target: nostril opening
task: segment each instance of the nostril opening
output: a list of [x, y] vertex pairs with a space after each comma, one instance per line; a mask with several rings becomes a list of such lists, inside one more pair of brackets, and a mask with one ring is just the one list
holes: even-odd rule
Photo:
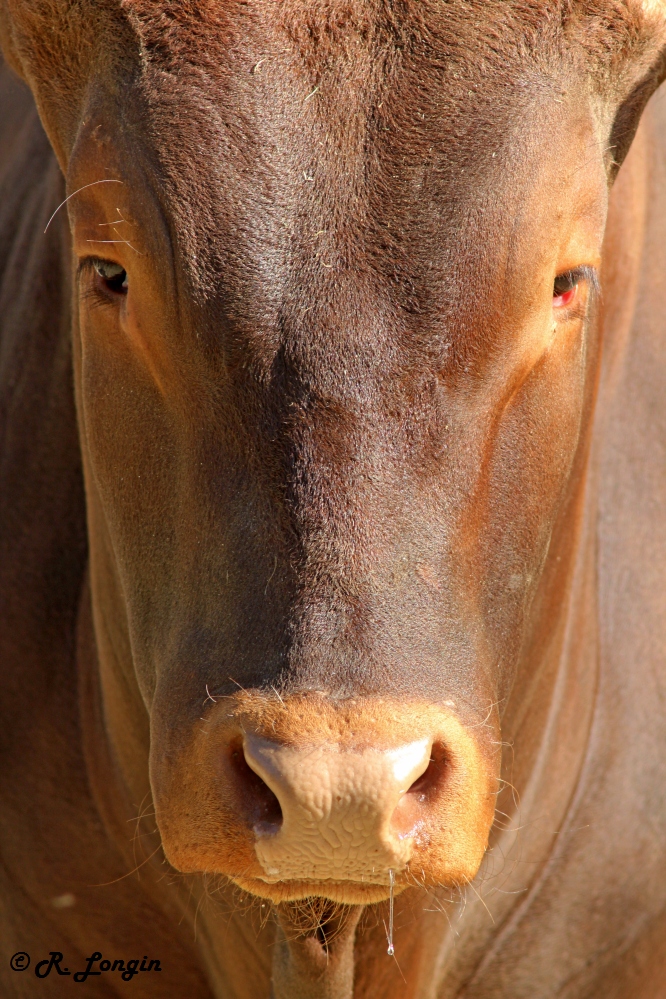
[[401, 838], [419, 835], [419, 829], [426, 818], [429, 810], [439, 796], [446, 780], [448, 765], [448, 755], [443, 744], [434, 744], [431, 751], [430, 761], [427, 768], [421, 776], [417, 778], [401, 798], [392, 816], [391, 825], [395, 833]]
[[248, 820], [256, 831], [265, 835], [276, 833], [282, 824], [283, 818], [281, 806], [276, 796], [263, 780], [248, 764], [245, 758], [242, 742], [238, 740], [230, 745], [230, 762], [236, 777], [236, 783]]
[[443, 744], [434, 744], [431, 751], [429, 765], [422, 775], [415, 780], [406, 793], [421, 802], [425, 802], [436, 797], [444, 779], [447, 766], [447, 755]]

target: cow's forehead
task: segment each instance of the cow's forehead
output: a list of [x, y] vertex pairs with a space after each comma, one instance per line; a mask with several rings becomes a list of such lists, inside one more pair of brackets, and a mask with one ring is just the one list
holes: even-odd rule
[[[567, 71], [545, 19], [539, 39], [532, 22], [516, 17], [513, 3], [487, 4], [474, 21], [474, 4], [405, 3], [399, 12], [378, 2], [308, 4], [272, 1], [252, 4], [222, 3], [212, 14], [204, 4], [196, 19], [185, 17], [171, 24], [169, 9], [140, 22], [147, 67], [152, 69], [150, 102], [155, 110], [161, 106], [171, 128], [161, 134], [167, 143], [175, 133], [200, 139], [200, 156], [209, 143], [226, 165], [237, 160], [239, 170], [257, 166], [260, 151], [267, 174], [297, 164], [307, 167], [309, 159], [344, 155], [335, 181], [358, 187], [372, 164], [372, 152], [394, 172], [416, 166], [422, 170], [424, 157], [454, 162], [456, 171], [474, 167], [490, 142], [495, 145], [535, 99], [557, 98]], [[169, 156], [176, 156], [181, 148], [174, 143]], [[355, 176], [354, 165], [364, 174]]]
[[[459, 343], [468, 327], [488, 329], [481, 310], [498, 300], [497, 290], [524, 234], [539, 232], [545, 245], [544, 211], [557, 204], [556, 173], [576, 179], [583, 175], [573, 160], [582, 143], [594, 141], [586, 83], [559, 22], [542, 4], [405, 2], [400, 9], [380, 2], [244, 3], [226, 1], [215, 5], [129, 5], [144, 48], [142, 66], [129, 88], [116, 88], [120, 110], [109, 124], [115, 152], [125, 146], [125, 165], [131, 173], [144, 150], [149, 166], [144, 172], [167, 218], [178, 266], [191, 290], [191, 301], [208, 312], [212, 328], [233, 330], [226, 343], [254, 343], [268, 364], [284, 330], [312, 356], [329, 356], [333, 346], [355, 356], [370, 343], [378, 358], [384, 342], [391, 354], [401, 331], [410, 349], [424, 330], [427, 349], [418, 356], [438, 365], [450, 345], [452, 326]], [[537, 185], [547, 193], [543, 199], [525, 197]]]
[[464, 71], [466, 77], [478, 71], [482, 76], [508, 65], [537, 60], [561, 59], [566, 49], [581, 46], [589, 71], [600, 70], [640, 38], [651, 4], [620, 0], [601, 9], [597, 0], [555, 0], [547, 5], [539, 0], [408, 0], [396, 4], [381, 0], [251, 0], [212, 0], [166, 5], [160, 0], [124, 0], [122, 7], [142, 40], [144, 57], [154, 58], [170, 71], [203, 68], [214, 76], [228, 55], [244, 56], [261, 48], [268, 51], [295, 52], [308, 72], [317, 75], [344, 57], [354, 64], [362, 51], [372, 57], [379, 72], [385, 73], [394, 57], [407, 60], [425, 54]]
[[273, 2], [253, 5], [222, 4], [216, 12], [177, 30], [161, 18], [143, 28], [151, 55], [141, 97], [147, 101], [136, 131], [140, 142], [150, 144], [159, 158], [168, 206], [186, 261], [195, 262], [194, 280], [209, 290], [219, 285], [220, 275], [262, 269], [247, 279], [282, 296], [290, 270], [304, 268], [311, 288], [313, 271], [339, 270], [354, 256], [356, 286], [379, 275], [402, 293], [404, 305], [419, 290], [411, 285], [427, 271], [446, 269], [449, 287], [455, 276], [449, 254], [454, 243], [457, 268], [463, 252], [458, 235], [482, 215], [497, 232], [508, 233], [516, 208], [516, 191], [527, 182], [526, 165], [540, 139], [561, 125], [564, 104], [571, 113], [566, 68], [555, 62], [547, 44], [527, 59], [518, 57], [533, 24], [510, 25], [506, 16], [492, 25], [470, 22], [470, 5], [406, 5], [399, 18], [382, 4], [323, 4], [315, 11], [305, 5]]

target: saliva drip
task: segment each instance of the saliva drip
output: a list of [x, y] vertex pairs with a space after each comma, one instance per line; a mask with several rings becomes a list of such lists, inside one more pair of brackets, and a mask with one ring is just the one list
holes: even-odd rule
[[394, 956], [394, 945], [393, 941], [394, 927], [394, 893], [395, 877], [393, 869], [389, 869], [389, 883], [390, 887], [389, 906], [388, 946], [387, 953], [390, 956]]

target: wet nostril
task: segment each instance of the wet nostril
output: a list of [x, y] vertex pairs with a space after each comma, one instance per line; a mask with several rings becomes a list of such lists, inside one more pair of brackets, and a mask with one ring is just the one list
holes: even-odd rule
[[230, 746], [230, 760], [236, 779], [237, 788], [248, 820], [256, 832], [265, 834], [275, 834], [282, 824], [283, 818], [281, 806], [276, 796], [263, 780], [247, 763], [241, 741]]
[[433, 783], [432, 774], [432, 758], [427, 769], [410, 787], [406, 793], [417, 797], [419, 801], [424, 801], [428, 798], [428, 793], [432, 788]]
[[420, 775], [408, 789], [407, 795], [414, 796], [419, 802], [425, 802], [435, 797], [438, 793], [444, 779], [447, 767], [447, 756], [444, 746], [440, 744], [433, 744], [429, 764], [424, 773]]
[[438, 798], [446, 781], [448, 766], [448, 757], [445, 747], [441, 744], [433, 744], [428, 767], [413, 783], [403, 795], [392, 816], [391, 825], [395, 833], [401, 838], [418, 835], [418, 831], [427, 813]]

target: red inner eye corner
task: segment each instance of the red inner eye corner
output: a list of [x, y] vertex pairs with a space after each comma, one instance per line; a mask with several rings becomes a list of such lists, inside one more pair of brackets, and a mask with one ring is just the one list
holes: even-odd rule
[[576, 296], [577, 286], [574, 287], [559, 295], [554, 294], [553, 299], [553, 308], [562, 308], [570, 306]]

